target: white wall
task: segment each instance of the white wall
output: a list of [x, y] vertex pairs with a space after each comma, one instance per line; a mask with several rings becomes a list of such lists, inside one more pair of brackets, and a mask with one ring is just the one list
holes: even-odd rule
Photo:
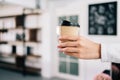
[[[53, 20], [57, 20], [57, 16], [67, 15], [78, 14], [79, 16], [79, 20], [80, 18], [79, 22], [81, 26], [80, 31], [80, 35], [83, 35], [87, 37], [92, 40], [95, 40], [96, 42], [105, 43], [119, 43], [120, 41], [120, 27], [119, 29], [120, 23], [119, 25], [120, 16], [117, 17], [118, 19], [117, 25], [118, 31], [117, 30], [118, 34], [117, 36], [93, 36], [88, 35], [88, 5], [94, 3], [108, 2], [113, 1], [117, 1], [118, 3], [118, 16], [120, 13], [120, 1], [118, 0], [83, 0], [85, 1], [80, 0], [76, 0], [72, 1], [66, 0], [67, 1], [63, 0], [54, 0], [52, 4], [50, 4], [55, 6], [53, 8], [52, 6], [53, 13], [51, 10], [52, 15], [51, 16], [55, 17], [56, 15], [56, 19], [51, 19]], [[110, 63], [101, 62], [101, 60], [80, 60], [80, 74], [79, 78], [82, 80], [93, 80], [94, 76], [99, 73], [103, 71], [105, 69], [109, 69], [110, 67]], [[56, 28], [54, 27], [57, 26], [56, 21], [53, 22], [55, 22], [54, 25], [56, 26], [52, 26], [52, 28]], [[53, 38], [56, 40], [57, 40], [55, 36], [54, 36], [50, 38], [54, 39]], [[56, 62], [54, 63], [58, 64], [56, 59]], [[56, 73], [57, 75], [57, 69], [56, 72], [54, 74]], [[58, 67], [57, 64], [56, 67]], [[51, 34], [54, 35], [56, 34]], [[54, 53], [56, 53], [55, 51]], [[59, 76], [58, 74], [57, 76]], [[63, 77], [65, 77], [64, 75]], [[57, 55], [56, 56], [57, 58]], [[54, 66], [55, 68], [55, 65]]]

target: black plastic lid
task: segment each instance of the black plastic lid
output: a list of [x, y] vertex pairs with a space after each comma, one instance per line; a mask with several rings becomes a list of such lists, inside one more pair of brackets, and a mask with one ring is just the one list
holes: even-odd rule
[[63, 26], [70, 26], [79, 27], [81, 26], [77, 23], [72, 23], [66, 20], [63, 20], [62, 24], [60, 25]]

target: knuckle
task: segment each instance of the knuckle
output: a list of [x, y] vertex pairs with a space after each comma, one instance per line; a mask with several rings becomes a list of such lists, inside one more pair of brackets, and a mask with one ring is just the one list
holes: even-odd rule
[[69, 50], [69, 48], [65, 48], [65, 52], [68, 52]]
[[78, 51], [80, 55], [82, 52], [82, 50], [80, 49]]
[[80, 44], [77, 40], [76, 45], [77, 46], [81, 45]]
[[77, 37], [77, 40], [81, 40], [81, 37]]
[[68, 46], [69, 44], [69, 42], [66, 42], [65, 45]]
[[64, 47], [68, 46], [68, 43], [66, 42], [64, 43], [63, 44]]
[[66, 39], [69, 39], [69, 36], [65, 36]]
[[79, 41], [79, 42], [80, 47], [83, 43], [82, 41]]

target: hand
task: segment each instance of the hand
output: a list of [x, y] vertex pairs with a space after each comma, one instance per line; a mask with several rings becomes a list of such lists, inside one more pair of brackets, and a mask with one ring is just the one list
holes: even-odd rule
[[110, 76], [106, 74], [102, 73], [100, 74], [99, 74], [93, 79], [96, 80], [112, 80]]
[[59, 51], [63, 52], [68, 55], [78, 58], [85, 59], [96, 59], [100, 58], [100, 44], [96, 43], [85, 38], [81, 36], [77, 37], [79, 36], [62, 36], [58, 39], [60, 40], [60, 44], [58, 45]]

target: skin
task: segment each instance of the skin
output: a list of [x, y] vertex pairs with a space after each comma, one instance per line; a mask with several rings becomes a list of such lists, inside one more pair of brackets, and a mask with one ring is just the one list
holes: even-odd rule
[[102, 73], [98, 74], [94, 79], [95, 80], [112, 80], [110, 76], [106, 74]]
[[67, 55], [69, 55], [77, 58], [84, 59], [97, 59], [101, 58], [101, 54], [100, 56], [101, 52], [100, 53], [101, 48], [101, 45], [98, 43], [96, 43], [82, 36], [61, 36], [59, 39], [60, 42], [58, 46], [59, 50], [59, 51], [63, 52]]
[[[82, 36], [61, 36], [59, 39], [60, 42], [58, 46], [59, 50], [59, 51], [63, 52], [67, 55], [82, 59], [97, 59], [101, 58], [101, 45], [98, 43], [92, 41]], [[110, 76], [103, 73], [101, 73], [97, 75], [94, 79], [95, 80], [112, 80]]]

